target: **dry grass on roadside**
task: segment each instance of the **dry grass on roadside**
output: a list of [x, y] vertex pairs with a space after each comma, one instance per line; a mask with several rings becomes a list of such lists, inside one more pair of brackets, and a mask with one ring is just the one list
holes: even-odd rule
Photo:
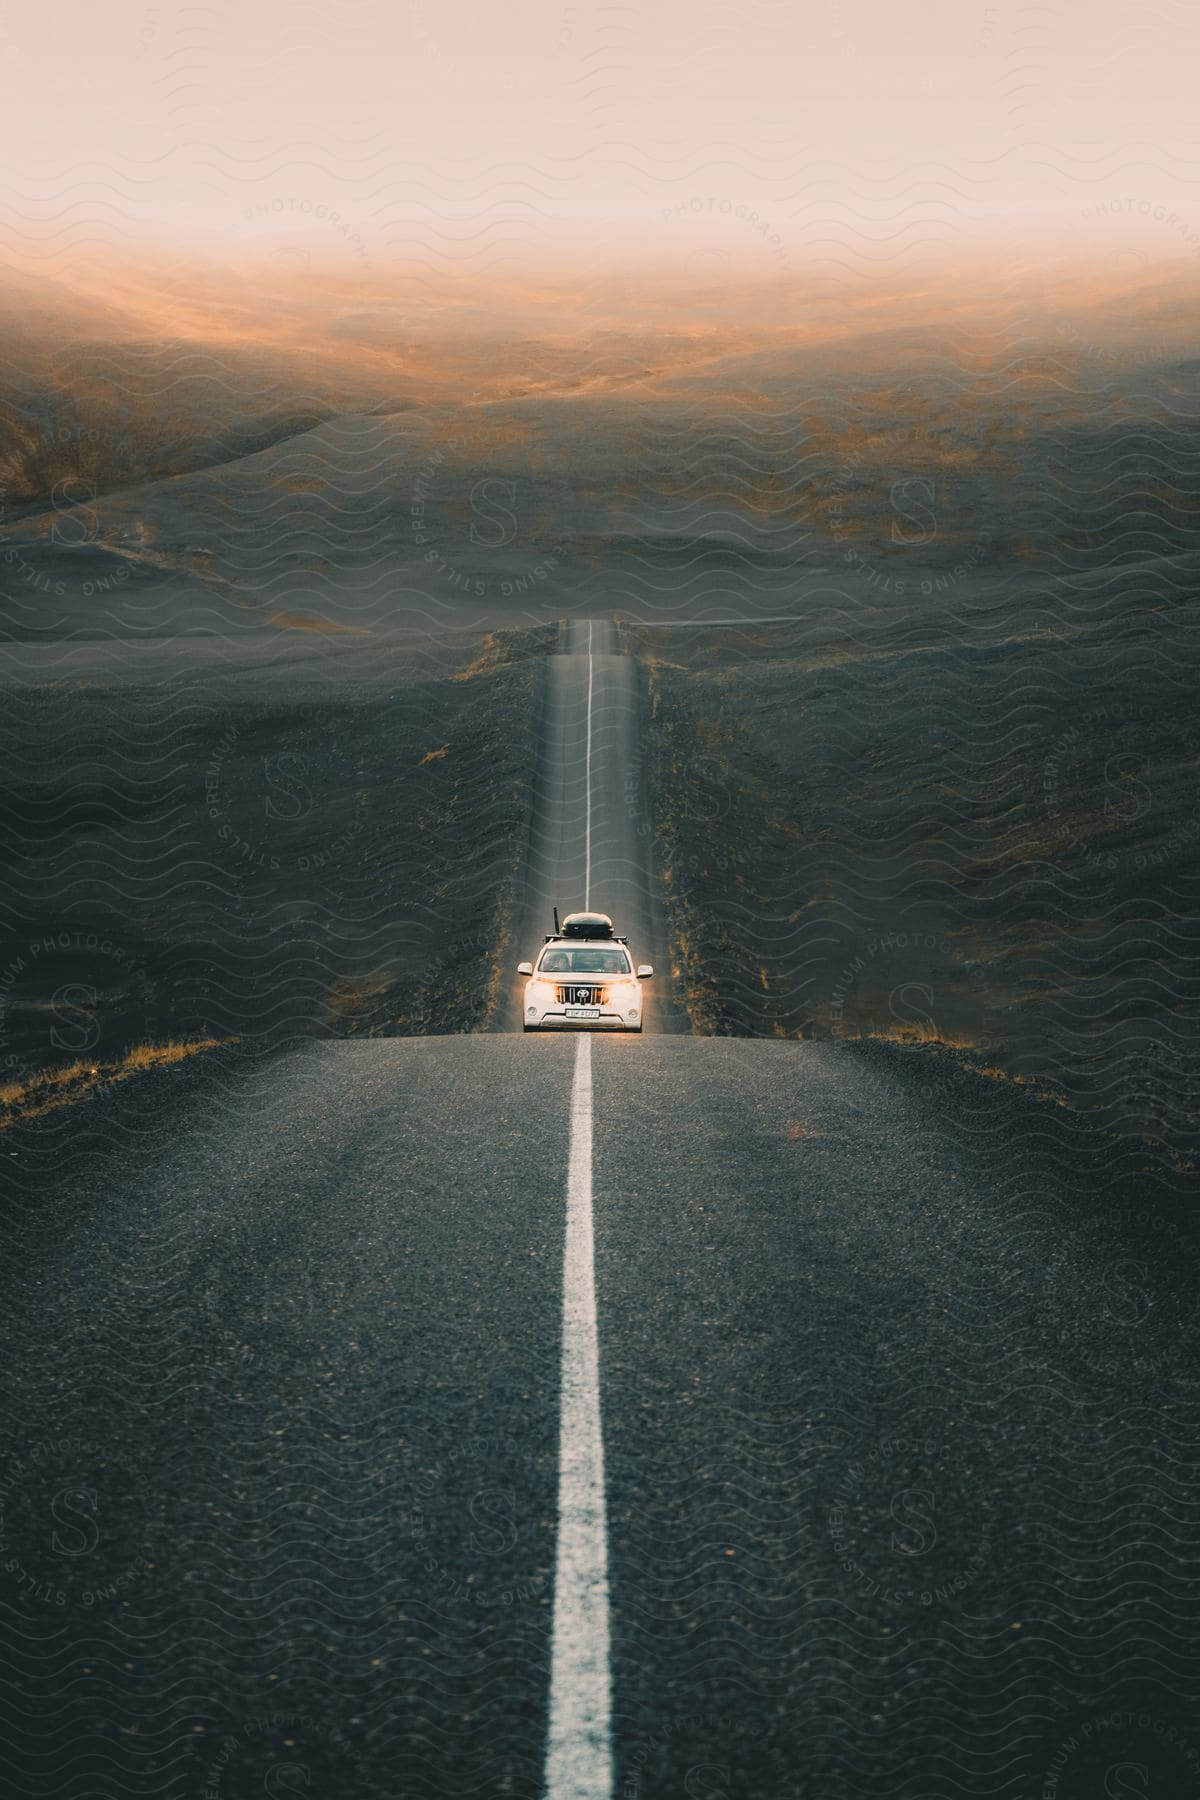
[[284, 611], [276, 611], [270, 615], [270, 623], [283, 628], [300, 630], [317, 635], [368, 635], [364, 628], [318, 617], [291, 614]]
[[205, 1038], [194, 1040], [139, 1045], [115, 1061], [95, 1062], [83, 1059], [58, 1069], [41, 1071], [25, 1080], [0, 1085], [0, 1131], [71, 1104], [97, 1088], [124, 1080], [142, 1071], [174, 1065], [191, 1056], [234, 1040], [228, 1039]]

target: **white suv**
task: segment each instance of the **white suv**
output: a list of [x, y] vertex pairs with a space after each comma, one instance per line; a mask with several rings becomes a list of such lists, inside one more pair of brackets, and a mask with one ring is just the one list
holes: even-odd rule
[[612, 922], [603, 914], [569, 914], [558, 931], [546, 938], [536, 963], [519, 962], [518, 973], [527, 976], [523, 1006], [524, 1031], [559, 1028], [608, 1029], [641, 1032], [643, 1027], [642, 981], [653, 975], [652, 964], [638, 965], [635, 971], [623, 938], [613, 935]]

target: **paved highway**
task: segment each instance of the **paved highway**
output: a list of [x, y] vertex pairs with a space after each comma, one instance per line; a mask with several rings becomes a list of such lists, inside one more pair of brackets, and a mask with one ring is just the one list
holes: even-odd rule
[[[1190, 1212], [1089, 1163], [1058, 1110], [883, 1046], [697, 1039], [663, 1029], [642, 1038], [480, 1036], [229, 1048], [34, 1122], [0, 1139], [6, 1254], [0, 1366], [0, 1687], [11, 1793], [35, 1796], [539, 1796], [570, 1800], [748, 1797], [1189, 1795], [1200, 1790], [1191, 1700], [1200, 1672], [1195, 1233]], [[637, 706], [635, 673], [592, 628], [548, 663], [543, 825], [531, 858], [528, 929], [540, 935], [543, 903], [609, 905], [659, 962], [662, 926], [626, 809], [613, 807]]]
[[515, 976], [515, 961], [533, 957], [553, 924], [553, 914], [593, 908], [611, 915], [637, 961], [653, 963], [657, 975], [646, 987], [645, 1033], [674, 1033], [687, 1030], [686, 1017], [673, 995], [664, 915], [639, 748], [648, 728], [648, 705], [636, 660], [620, 654], [612, 620], [577, 620], [564, 622], [561, 654], [546, 658], [540, 670], [541, 756], [533, 772], [535, 825], [514, 932], [514, 973], [496, 1017], [497, 1030], [520, 1030], [523, 980]]
[[[597, 1040], [591, 1048], [592, 1189], [603, 1487], [590, 1523], [575, 1504], [574, 1646], [558, 1658], [563, 1719], [583, 1726], [554, 1793], [631, 1795], [1040, 1794], [1039, 1773], [1103, 1701], [1187, 1733], [1182, 1697], [1196, 1673], [1196, 1407], [1177, 1378], [1196, 1310], [1186, 1222], [1161, 1219], [1148, 1258], [1128, 1215], [1059, 1179], [1019, 1100], [923, 1091], [902, 1069], [826, 1045], [659, 1038]], [[554, 1676], [563, 1332], [566, 1237], [577, 1041], [482, 1037], [311, 1044], [259, 1059], [235, 1049], [8, 1136], [7, 1263], [3, 1373], [5, 1736], [25, 1794], [317, 1795], [540, 1794]], [[597, 1611], [586, 1602], [598, 1541], [606, 1554], [610, 1734], [595, 1754]], [[572, 1390], [576, 1449], [587, 1440], [587, 1374]], [[1110, 1759], [1139, 1761], [1147, 1733], [1131, 1727]]]

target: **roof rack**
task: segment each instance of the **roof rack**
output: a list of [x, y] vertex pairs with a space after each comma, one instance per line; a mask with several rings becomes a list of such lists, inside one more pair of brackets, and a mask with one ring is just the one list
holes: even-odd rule
[[558, 932], [543, 935], [543, 944], [554, 942], [572, 943], [589, 942], [608, 942], [617, 943], [628, 946], [628, 936], [615, 933], [592, 939], [581, 939], [575, 935]]

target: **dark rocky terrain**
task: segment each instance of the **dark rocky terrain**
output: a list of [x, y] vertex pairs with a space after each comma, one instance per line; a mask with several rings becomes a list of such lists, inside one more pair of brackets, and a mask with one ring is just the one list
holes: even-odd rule
[[1011, 293], [942, 321], [910, 294], [870, 331], [857, 301], [749, 331], [725, 316], [673, 331], [662, 308], [642, 321], [601, 289], [572, 315], [498, 291], [488, 311], [337, 290], [273, 297], [159, 270], [106, 303], [56, 288], [36, 311], [11, 280], [2, 295], [14, 331], [0, 404], [6, 659], [3, 1050], [10, 1084], [60, 1062], [174, 1038], [472, 1030], [491, 1020], [529, 821], [536, 664], [571, 617], [616, 617], [649, 685], [653, 711], [628, 775], [629, 803], [665, 877], [680, 988], [695, 1032], [888, 1037], [934, 1060], [949, 1053], [1094, 1115], [1186, 1168], [1195, 1145], [1196, 750], [1193, 723], [1200, 434], [1188, 293], [1172, 278], [1091, 300]]

